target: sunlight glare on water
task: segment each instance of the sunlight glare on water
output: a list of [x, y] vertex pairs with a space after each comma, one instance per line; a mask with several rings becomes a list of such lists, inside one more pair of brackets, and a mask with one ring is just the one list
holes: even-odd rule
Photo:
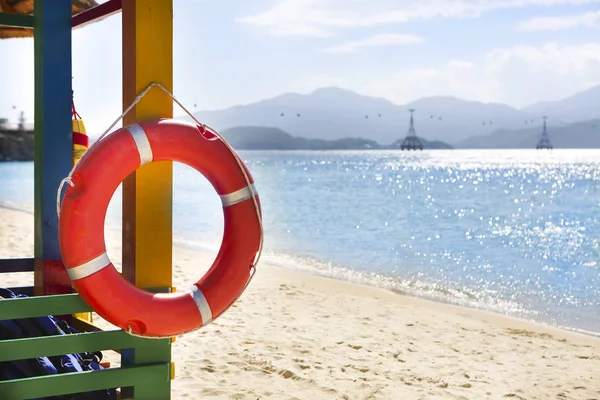
[[[414, 152], [382, 151], [270, 151], [241, 152], [256, 181], [262, 202], [266, 237], [266, 262], [349, 280], [375, 285], [414, 295], [486, 309], [586, 331], [600, 332], [600, 213], [599, 150], [560, 150], [550, 151], [509, 150], [467, 151], [455, 150]], [[207, 181], [188, 167], [174, 165], [174, 234], [176, 242], [215, 252], [222, 238], [223, 218], [218, 197]], [[9, 189], [0, 194], [2, 203], [33, 205], [33, 181], [31, 163], [0, 163], [0, 185]], [[116, 193], [108, 215], [108, 225], [117, 224], [120, 219], [120, 193]], [[15, 178], [24, 182], [16, 191], [13, 185]]]

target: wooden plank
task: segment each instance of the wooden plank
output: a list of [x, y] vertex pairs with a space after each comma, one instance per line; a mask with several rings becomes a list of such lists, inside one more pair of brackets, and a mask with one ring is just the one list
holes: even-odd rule
[[35, 0], [34, 30], [35, 89], [34, 175], [35, 179], [34, 192], [34, 254], [36, 261], [34, 276], [34, 285], [38, 294], [51, 287], [55, 294], [61, 286], [64, 292], [70, 291], [70, 282], [65, 281], [66, 274], [61, 266], [61, 256], [58, 238], [58, 219], [56, 213], [56, 191], [62, 179], [68, 175], [72, 166], [72, 141], [71, 102], [72, 98], [71, 83], [72, 78], [71, 55], [71, 21], [72, 9], [71, 0]]
[[108, 0], [108, 1], [97, 6], [84, 11], [72, 17], [72, 27], [81, 27], [86, 25], [108, 17], [117, 13], [121, 11], [122, 5], [122, 0]]
[[154, 340], [134, 337], [119, 329], [117, 330], [95, 332], [86, 332], [74, 334], [38, 337], [0, 341], [0, 362], [6, 361], [27, 359], [44, 356], [51, 356], [75, 353], [130, 348], [147, 345], [145, 342]]
[[22, 258], [20, 259], [4, 259], [0, 260], [0, 273], [19, 272], [32, 272], [34, 269], [34, 258]]
[[65, 315], [80, 312], [88, 312], [92, 309], [76, 294], [70, 294], [32, 297], [15, 299], [6, 299], [0, 300], [0, 319], [5, 320], [43, 316], [54, 315]]
[[[10, 289], [17, 294], [25, 294], [32, 297], [13, 299], [2, 299], [0, 302], [0, 320], [4, 320], [34, 317], [52, 315], [65, 315], [83, 312], [89, 312], [93, 311], [80, 297], [77, 293], [41, 296], [31, 296], [32, 292], [32, 287], [15, 287]], [[145, 290], [157, 293], [168, 293], [170, 288], [150, 288]], [[93, 330], [100, 330], [95, 326]]]
[[34, 17], [31, 15], [14, 14], [12, 13], [0, 12], [0, 26], [12, 27], [33, 28], [34, 26]]
[[142, 366], [131, 368], [114, 368], [91, 372], [81, 373], [69, 373], [7, 381], [0, 381], [0, 391], [3, 400], [11, 400], [47, 397], [75, 393], [80, 393], [109, 388], [124, 387], [133, 385], [146, 388], [143, 400], [160, 400], [169, 399], [164, 394], [153, 390], [157, 386], [163, 384], [169, 372], [169, 364], [163, 363], [152, 365]]

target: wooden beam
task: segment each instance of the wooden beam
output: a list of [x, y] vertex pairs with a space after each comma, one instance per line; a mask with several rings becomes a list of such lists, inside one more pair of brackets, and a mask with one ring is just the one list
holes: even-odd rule
[[34, 258], [23, 258], [21, 259], [4, 259], [0, 260], [0, 273], [17, 272], [32, 272], [34, 269]]
[[134, 337], [119, 329], [117, 330], [90, 332], [85, 332], [74, 334], [57, 335], [24, 338], [0, 341], [0, 362], [28, 359], [45, 356], [54, 356], [77, 353], [120, 349], [124, 347], [135, 347], [142, 339]]
[[42, 398], [66, 394], [88, 392], [109, 387], [123, 387], [129, 385], [135, 385], [140, 399], [151, 400], [164, 400], [170, 397], [161, 397], [161, 393], [157, 392], [156, 388], [160, 386], [169, 372], [170, 366], [165, 363], [153, 365], [143, 366], [132, 368], [114, 368], [85, 373], [64, 373], [52, 375], [5, 381], [0, 381], [0, 393], [2, 393], [2, 399], [19, 399]]
[[52, 315], [66, 315], [74, 313], [91, 311], [90, 307], [80, 298], [78, 294], [72, 294], [41, 296], [36, 296], [24, 298], [8, 299], [4, 299], [0, 300], [0, 315], [3, 320], [14, 319], [28, 318]]
[[71, 21], [72, 7], [71, 0], [35, 0], [34, 48], [35, 70], [35, 112], [34, 175], [35, 179], [34, 192], [34, 234], [34, 251], [35, 261], [34, 282], [36, 294], [65, 293], [71, 292], [70, 281], [62, 263], [58, 235], [58, 219], [56, 213], [56, 191], [62, 179], [67, 176], [72, 166], [71, 82], [72, 78], [71, 53]]
[[80, 27], [97, 21], [108, 17], [117, 13], [121, 11], [122, 5], [122, 0], [108, 0], [108, 1], [97, 6], [84, 11], [72, 17], [72, 28]]
[[34, 17], [31, 15], [16, 14], [3, 12], [0, 12], [0, 26], [11, 27], [34, 28]]

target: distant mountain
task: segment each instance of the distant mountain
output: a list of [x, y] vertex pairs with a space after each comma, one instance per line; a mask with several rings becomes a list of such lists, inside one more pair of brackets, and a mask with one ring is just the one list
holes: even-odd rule
[[[519, 128], [527, 116], [519, 110], [506, 105], [495, 103], [484, 103], [476, 101], [468, 101], [448, 96], [438, 96], [422, 98], [407, 104], [404, 108], [418, 110], [415, 114], [419, 116], [418, 125], [433, 129], [432, 134], [421, 132], [423, 129], [418, 130], [418, 134], [425, 137], [437, 138], [452, 142], [474, 135], [488, 134], [500, 127], [505, 128]], [[445, 136], [444, 131], [448, 132], [452, 139]]]
[[559, 101], [545, 102], [538, 103], [523, 109], [524, 112], [531, 114], [540, 116], [545, 115], [549, 116], [549, 121], [554, 121], [555, 124], [566, 123], [570, 123], [595, 119], [600, 117], [600, 85], [599, 85]]
[[399, 107], [386, 100], [361, 95], [338, 88], [323, 88], [308, 95], [294, 94], [286, 94], [270, 99], [247, 105], [233, 107], [225, 110], [200, 112], [195, 114], [200, 120], [220, 130], [240, 126], [265, 126], [276, 127], [297, 136], [313, 139], [333, 140], [346, 137], [361, 136], [371, 139], [389, 143], [406, 132], [407, 122], [406, 116]]
[[[400, 146], [383, 146], [373, 140], [360, 138], [342, 138], [333, 140], [311, 139], [293, 136], [286, 132], [278, 128], [250, 126], [243, 126], [223, 130], [219, 133], [237, 150], [346, 150], [398, 148]], [[452, 147], [446, 143], [437, 141], [431, 142], [423, 140], [423, 144], [426, 149], [448, 149]]]
[[296, 136], [314, 139], [334, 140], [346, 137], [360, 136], [387, 145], [405, 136], [408, 129], [409, 114], [407, 109], [416, 108], [415, 123], [418, 136], [430, 140], [441, 140], [445, 142], [456, 142], [471, 136], [490, 133], [498, 127], [517, 127], [526, 118], [520, 111], [504, 105], [466, 101], [450, 97], [430, 97], [400, 106], [383, 99], [361, 95], [350, 91], [334, 87], [330, 87], [317, 90], [307, 95], [297, 94], [284, 94], [268, 100], [218, 111], [202, 111], [195, 114], [198, 119], [220, 130], [240, 126], [267, 126], [276, 127]]
[[[541, 136], [542, 129], [540, 127], [515, 130], [500, 130], [488, 135], [472, 137], [457, 144], [457, 148], [497, 148], [501, 149], [518, 148], [526, 148], [531, 149], [535, 147]], [[548, 127], [548, 136], [554, 148], [600, 148], [600, 118], [595, 120], [585, 121], [558, 127]]]
[[521, 110], [501, 104], [462, 100], [454, 97], [444, 96], [423, 98], [404, 105], [396, 105], [384, 99], [361, 95], [351, 91], [333, 87], [323, 88], [306, 95], [289, 93], [258, 102], [216, 111], [202, 111], [195, 114], [198, 119], [220, 130], [241, 126], [271, 126], [288, 132], [293, 136], [311, 139], [333, 140], [351, 137], [362, 137], [387, 146], [405, 137], [408, 129], [409, 109], [415, 108], [415, 125], [418, 136], [427, 140], [440, 140], [447, 143], [455, 144], [472, 137], [489, 135], [499, 130], [518, 130], [532, 126], [541, 127], [541, 116], [547, 114], [549, 126], [562, 126], [566, 123], [600, 118], [600, 86], [556, 102], [539, 103]]

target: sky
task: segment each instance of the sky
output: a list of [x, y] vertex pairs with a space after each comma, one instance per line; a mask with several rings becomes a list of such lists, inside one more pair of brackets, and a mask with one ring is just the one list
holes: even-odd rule
[[[468, 100], [503, 103], [516, 107], [523, 107], [537, 102], [561, 99], [600, 83], [600, 0], [174, 0], [174, 90], [176, 97], [192, 110], [212, 110], [250, 103], [289, 92], [308, 93], [320, 87], [336, 86], [401, 104], [426, 96], [449, 95]], [[121, 15], [117, 15], [73, 31], [73, 86], [77, 110], [82, 115], [89, 133], [101, 133], [121, 114]], [[16, 120], [21, 109], [29, 120], [33, 115], [33, 39], [12, 39], [0, 41], [0, 69], [20, 71], [14, 78], [1, 80], [0, 116]]]

